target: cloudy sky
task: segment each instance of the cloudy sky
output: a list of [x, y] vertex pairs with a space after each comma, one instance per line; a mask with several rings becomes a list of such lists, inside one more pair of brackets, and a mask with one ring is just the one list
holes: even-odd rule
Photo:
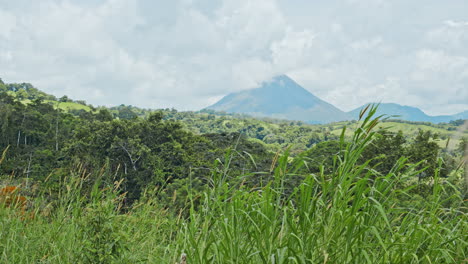
[[159, 108], [174, 107], [181, 110], [197, 110], [213, 103], [228, 93], [251, 88], [276, 75], [285, 73], [316, 95], [343, 110], [350, 110], [370, 101], [395, 102], [419, 107], [429, 114], [448, 114], [468, 110], [468, 1], [461, 0], [224, 0], [0, 0], [0, 77], [6, 82], [30, 82], [38, 88], [58, 96], [65, 95], [99, 105], [130, 104], [143, 107]]

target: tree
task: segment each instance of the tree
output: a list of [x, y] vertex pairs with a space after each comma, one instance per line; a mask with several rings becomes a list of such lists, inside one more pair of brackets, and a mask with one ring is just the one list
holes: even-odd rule
[[16, 95], [19, 100], [23, 100], [27, 99], [29, 95], [28, 94], [26, 91], [26, 90], [23, 89], [19, 89], [16, 93]]
[[113, 117], [109, 110], [105, 109], [100, 109], [96, 116], [95, 116], [97, 120], [105, 122], [106, 121], [112, 121], [113, 119]]
[[0, 77], [0, 92], [6, 92], [7, 90], [7, 88], [5, 84]]
[[433, 177], [435, 171], [438, 166], [437, 158], [439, 153], [440, 148], [434, 140], [438, 138], [437, 134], [433, 134], [431, 131], [427, 131], [419, 130], [418, 134], [412, 143], [408, 147], [406, 151], [406, 156], [408, 156], [410, 162], [416, 163], [421, 162], [417, 169], [422, 169], [426, 168], [425, 173], [428, 177]]
[[316, 173], [320, 172], [320, 168], [323, 164], [324, 170], [325, 168], [325, 173], [331, 173], [334, 168], [334, 157], [342, 155], [340, 147], [340, 141], [325, 141], [317, 144], [310, 149], [306, 151], [302, 154], [307, 162], [307, 166], [310, 173]]
[[133, 119], [137, 118], [139, 116], [134, 112], [133, 112], [131, 107], [129, 106], [123, 106], [119, 108], [117, 117], [120, 119], [130, 120]]
[[369, 160], [373, 160], [368, 164], [372, 167], [383, 174], [387, 174], [393, 167], [396, 163], [398, 159], [405, 155], [405, 150], [404, 145], [406, 141], [401, 130], [397, 133], [392, 133], [385, 131], [379, 131], [378, 137], [363, 151], [360, 161], [363, 163]]
[[73, 101], [67, 97], [69, 96], [64, 95], [64, 97], [63, 95], [60, 99], [59, 97], [59, 102], [68, 102]]

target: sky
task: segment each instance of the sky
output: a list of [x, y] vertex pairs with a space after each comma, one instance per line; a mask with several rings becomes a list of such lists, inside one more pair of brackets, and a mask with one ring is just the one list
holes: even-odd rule
[[116, 105], [125, 104], [148, 108], [175, 108], [179, 110], [198, 110], [214, 103], [229, 93], [253, 88], [279, 74], [286, 74], [315, 95], [347, 112], [368, 102], [391, 102], [418, 107], [430, 115], [450, 114], [468, 110], [468, 1], [464, 0], [253, 0], [100, 0], [0, 0], [0, 77], [6, 82], [30, 82], [39, 89], [58, 96], [67, 95], [74, 99], [81, 99], [96, 105]]

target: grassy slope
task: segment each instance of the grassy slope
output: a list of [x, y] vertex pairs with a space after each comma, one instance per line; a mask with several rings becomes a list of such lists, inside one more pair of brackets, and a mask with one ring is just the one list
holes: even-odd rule
[[[412, 124], [395, 122], [390, 121], [378, 124], [377, 128], [382, 128], [395, 133], [401, 130], [405, 136], [415, 136], [419, 130], [430, 131], [439, 135], [439, 139], [436, 140], [440, 147], [445, 147], [449, 138], [450, 138], [449, 147], [454, 147], [458, 145], [461, 137], [468, 137], [468, 131], [448, 130], [456, 128], [455, 126], [449, 124], [443, 125], [444, 128], [435, 127], [423, 124]], [[344, 123], [342, 123], [333, 127], [334, 128], [331, 133], [337, 136], [341, 134], [342, 126], [343, 128]], [[350, 129], [346, 132], [346, 136], [351, 137], [353, 130], [358, 124], [350, 124], [349, 127]]]
[[[267, 132], [279, 136], [287, 136], [288, 131], [294, 134], [296, 139], [303, 138], [309, 138], [317, 134], [323, 137], [325, 133], [330, 133], [335, 136], [339, 136], [344, 126], [348, 128], [345, 134], [349, 139], [352, 135], [354, 130], [359, 124], [356, 122], [338, 122], [320, 125], [298, 124], [297, 122], [273, 120], [273, 121], [241, 117], [211, 115], [212, 120], [208, 120], [209, 114], [203, 113], [191, 113], [191, 115], [182, 115], [175, 119], [180, 120], [189, 130], [195, 133], [236, 132], [242, 131], [248, 127], [253, 126], [255, 130], [258, 127], [264, 127]], [[438, 143], [441, 147], [445, 147], [447, 143], [447, 139], [450, 138], [450, 148], [458, 146], [461, 137], [468, 137], [468, 131], [457, 131], [457, 127], [451, 124], [428, 125], [423, 123], [416, 123], [416, 124], [391, 121], [387, 121], [379, 124], [378, 128], [384, 128], [391, 132], [395, 132], [402, 131], [404, 135], [410, 138], [416, 136], [419, 130], [430, 131], [439, 135]], [[271, 144], [270, 147], [275, 148]]]
[[73, 102], [59, 102], [47, 100], [46, 101], [54, 104], [54, 108], [55, 106], [56, 108], [58, 103], [58, 108], [64, 110], [64, 111], [79, 110], [83, 110], [89, 112], [91, 111], [91, 108], [88, 106], [80, 104]]
[[[64, 111], [83, 110], [89, 112], [92, 110], [89, 106], [80, 104], [75, 102], [60, 102], [52, 100], [43, 100], [46, 102], [52, 104], [56, 109], [58, 104], [58, 108]], [[31, 100], [27, 99], [21, 100], [22, 104], [27, 104], [31, 103]], [[12, 96], [16, 97], [16, 93], [12, 91], [8, 91], [7, 93]]]

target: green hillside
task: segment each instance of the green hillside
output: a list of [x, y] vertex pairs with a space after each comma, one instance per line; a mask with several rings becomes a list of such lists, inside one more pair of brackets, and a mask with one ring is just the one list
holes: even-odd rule
[[[336, 139], [340, 136], [343, 127], [347, 127], [346, 137], [349, 138], [353, 135], [355, 129], [360, 124], [356, 121], [351, 121], [331, 123], [322, 125], [314, 125], [308, 124], [298, 121], [289, 121], [269, 119], [259, 119], [250, 117], [243, 115], [232, 115], [224, 113], [211, 111], [193, 112], [181, 112], [166, 109], [162, 111], [167, 119], [181, 121], [188, 130], [200, 134], [212, 132], [220, 133], [223, 132], [238, 132], [247, 135], [248, 137], [264, 144], [272, 150], [280, 150], [293, 145], [293, 153], [302, 151], [310, 147], [319, 142]], [[377, 129], [384, 128], [390, 132], [396, 133], [400, 131], [409, 139], [415, 138], [419, 131], [428, 131], [439, 136], [436, 140], [441, 147], [445, 147], [448, 139], [450, 138], [450, 148], [456, 147], [461, 141], [462, 137], [468, 137], [468, 131], [462, 129], [463, 122], [457, 122], [434, 124], [423, 122], [394, 121], [390, 120], [381, 122]]]
[[84, 111], [88, 112], [92, 111], [92, 106], [87, 105], [86, 102], [78, 100], [76, 101], [69, 99], [66, 95], [60, 98], [56, 98], [55, 96], [48, 94], [36, 88], [32, 85], [28, 83], [20, 83], [4, 84], [3, 81], [0, 87], [0, 92], [3, 91], [12, 96], [24, 104], [30, 104], [34, 100], [40, 100], [47, 103], [51, 104], [54, 108], [58, 108], [64, 111], [69, 112], [75, 112]]
[[[448, 140], [449, 148], [453, 148], [461, 142], [462, 138], [468, 137], [468, 132], [465, 128], [464, 130], [462, 125], [448, 124], [442, 124], [436, 125], [424, 123], [423, 122], [407, 123], [400, 121], [399, 122], [393, 121], [387, 121], [381, 123], [376, 129], [384, 129], [390, 132], [396, 133], [400, 131], [405, 135], [410, 138], [414, 137], [420, 131], [429, 131], [434, 134], [438, 135], [437, 141], [440, 147], [446, 147]], [[341, 133], [342, 126], [335, 126], [331, 133], [336, 136], [339, 136]], [[357, 125], [348, 123], [349, 130], [346, 134], [348, 137], [352, 135], [353, 128]]]
[[54, 107], [58, 107], [60, 109], [64, 111], [78, 111], [82, 110], [87, 112], [91, 112], [92, 110], [90, 106], [81, 104], [74, 102], [61, 102], [57, 101], [45, 100], [45, 102], [51, 103]]
[[[241, 133], [245, 135], [251, 140], [263, 144], [272, 151], [281, 150], [293, 145], [293, 154], [303, 151], [317, 143], [338, 138], [344, 126], [348, 127], [346, 136], [351, 137], [354, 128], [358, 125], [356, 121], [348, 121], [317, 125], [308, 124], [300, 121], [288, 121], [270, 118], [256, 118], [243, 114], [231, 114], [209, 110], [205, 110], [198, 112], [179, 112], [174, 109], [158, 109], [163, 113], [164, 119], [179, 121], [188, 130], [196, 134], [215, 133]], [[401, 130], [406, 137], [411, 138], [415, 137], [420, 130], [429, 131], [439, 136], [436, 140], [441, 147], [445, 147], [449, 138], [449, 148], [455, 148], [460, 142], [462, 138], [468, 136], [468, 130], [460, 131], [463, 122], [457, 122], [434, 124], [427, 122], [394, 121], [390, 120], [381, 123], [378, 128], [384, 128], [388, 131], [395, 133]], [[23, 103], [28, 104], [33, 100], [40, 98], [54, 107], [73, 114], [79, 114], [83, 111], [90, 112], [95, 112], [99, 109], [106, 109], [101, 107], [97, 109], [81, 101], [76, 101], [64, 96], [60, 98], [47, 94], [26, 83], [20, 84], [6, 84], [7, 93], [17, 98]], [[133, 106], [121, 105], [107, 109], [115, 119], [131, 119], [139, 117], [147, 118], [155, 110], [149, 109], [144, 109]]]
[[466, 166], [466, 138], [450, 149], [441, 146], [438, 138], [456, 136], [463, 124], [461, 120], [447, 124], [411, 123], [399, 121], [382, 122], [375, 116], [376, 108], [368, 109], [369, 120], [312, 125], [301, 122], [270, 119], [259, 120], [243, 115], [232, 115], [210, 111], [196, 112], [179, 112], [171, 108], [155, 111], [124, 105], [97, 109], [66, 97], [52, 98], [27, 84], [7, 86], [12, 90], [0, 92], [0, 228], [0, 263], [175, 263], [186, 258], [186, 263], [460, 263], [467, 259], [468, 237]]

